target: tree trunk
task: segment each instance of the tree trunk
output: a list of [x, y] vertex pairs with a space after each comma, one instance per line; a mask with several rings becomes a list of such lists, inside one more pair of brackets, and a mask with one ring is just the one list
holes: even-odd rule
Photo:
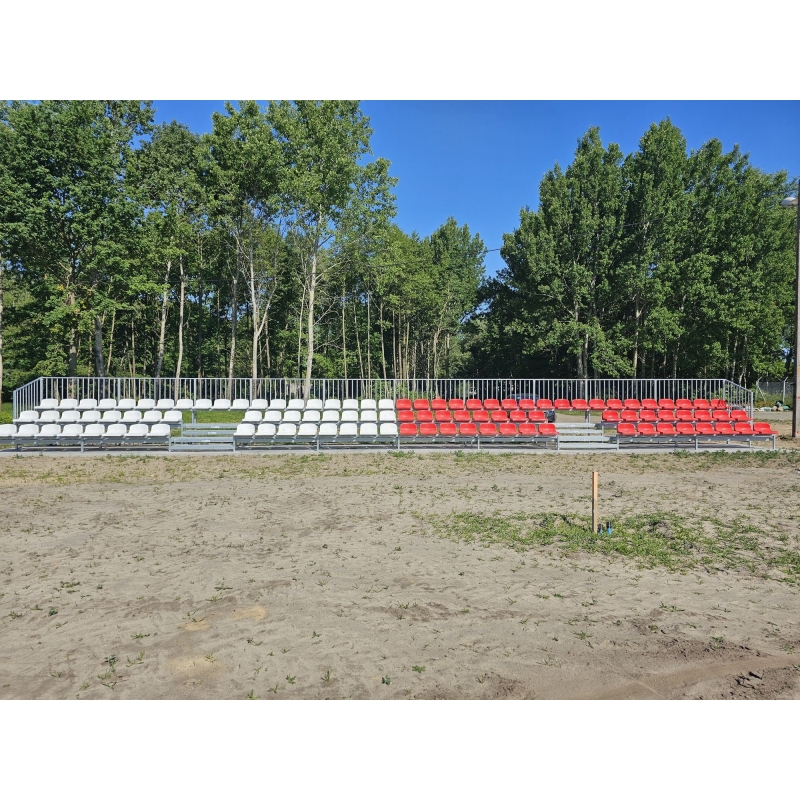
[[110, 374], [112, 362], [112, 355], [114, 340], [115, 320], [116, 312], [116, 308], [112, 312], [112, 321], [109, 340], [109, 347], [107, 360], [106, 365], [106, 375]]
[[198, 312], [197, 335], [197, 376], [199, 380], [203, 375], [203, 314], [205, 297], [202, 284], [199, 289], [199, 303]]
[[364, 375], [364, 368], [362, 356], [362, 352], [358, 330], [357, 307], [355, 296], [353, 300], [354, 312], [354, 328], [356, 340], [359, 364], [359, 375], [361, 380], [363, 381]]
[[162, 369], [165, 346], [165, 336], [168, 306], [168, 298], [169, 288], [168, 283], [171, 266], [171, 260], [167, 261], [162, 302], [160, 328], [157, 360], [154, 375], [156, 379], [160, 378]]
[[381, 354], [382, 372], [383, 380], [387, 381], [387, 369], [385, 347], [384, 322], [383, 321], [383, 302], [381, 302], [379, 306], [379, 317], [381, 341]]
[[102, 319], [97, 315], [94, 316], [94, 349], [95, 371], [97, 377], [105, 377], [104, 361], [103, 354], [102, 325]]
[[233, 275], [232, 296], [232, 305], [231, 334], [229, 358], [228, 371], [228, 396], [231, 396], [234, 373], [236, 343], [237, 339], [238, 313], [238, 274]]
[[342, 301], [342, 353], [343, 375], [346, 386], [347, 380], [347, 362], [346, 339], [345, 316], [345, 301], [346, 303], [344, 286], [343, 284]]
[[[311, 272], [309, 284], [307, 330], [307, 349], [305, 378], [303, 392], [304, 399], [307, 403], [310, 396], [311, 377], [313, 364], [314, 346], [315, 301], [318, 275], [318, 262], [320, 242], [318, 231], [315, 239], [311, 259]], [[317, 222], [317, 230], [319, 230], [320, 221], [318, 217]]]
[[179, 298], [179, 314], [178, 337], [178, 353], [175, 378], [175, 388], [174, 397], [180, 397], [179, 390], [183, 356], [184, 352], [184, 317], [185, 309], [186, 277], [183, 267], [182, 256], [179, 256], [180, 293]]
[[367, 289], [367, 317], [366, 340], [365, 346], [367, 362], [367, 377], [371, 386], [371, 325], [370, 302], [370, 293]]
[[3, 375], [3, 257], [1, 252], [0, 254], [0, 403], [2, 403]]

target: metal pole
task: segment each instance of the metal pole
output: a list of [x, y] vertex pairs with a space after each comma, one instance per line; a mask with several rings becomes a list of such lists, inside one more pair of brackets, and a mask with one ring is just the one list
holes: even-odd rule
[[798, 352], [798, 346], [800, 342], [800, 204], [800, 179], [798, 179], [798, 192], [795, 205], [796, 213], [796, 290], [795, 323], [794, 362], [793, 374], [794, 384], [794, 399], [792, 413], [792, 437], [797, 439], [800, 434], [798, 427], [798, 405], [800, 401], [800, 374]]
[[599, 473], [596, 471], [592, 471], [592, 516], [593, 534], [597, 534], [599, 524], [598, 519], [599, 515], [598, 502], [598, 477]]

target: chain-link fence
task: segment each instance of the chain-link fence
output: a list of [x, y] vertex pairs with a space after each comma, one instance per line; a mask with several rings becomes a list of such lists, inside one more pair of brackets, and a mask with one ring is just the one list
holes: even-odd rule
[[787, 379], [783, 381], [757, 381], [754, 390], [754, 403], [757, 405], [764, 403], [772, 404], [777, 400], [785, 404], [791, 404], [794, 398], [794, 383]]

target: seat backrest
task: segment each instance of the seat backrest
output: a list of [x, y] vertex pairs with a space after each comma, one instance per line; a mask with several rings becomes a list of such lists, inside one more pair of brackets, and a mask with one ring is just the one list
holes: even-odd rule
[[285, 398], [274, 398], [269, 401], [268, 409], [273, 410], [283, 410], [287, 408], [287, 402]]
[[327, 411], [328, 410], [337, 410], [337, 411], [341, 409], [341, 401], [336, 398], [329, 398], [324, 401], [323, 409]]
[[81, 399], [78, 405], [78, 409], [82, 411], [95, 409], [97, 406], [97, 400], [93, 398], [85, 398]]
[[59, 424], [51, 423], [42, 426], [39, 430], [39, 436], [44, 438], [60, 435], [61, 431], [61, 427]]
[[528, 422], [526, 422], [519, 425], [519, 434], [522, 436], [537, 436], [537, 430], [536, 425]]
[[303, 412], [302, 419], [302, 423], [316, 423], [320, 421], [321, 415], [320, 410], [313, 409], [311, 410], [307, 410]]
[[162, 423], [157, 423], [150, 428], [149, 436], [152, 438], [160, 438], [164, 437], [169, 438], [171, 435], [171, 431], [169, 425]]
[[232, 401], [231, 406], [231, 410], [240, 411], [238, 410], [247, 411], [250, 407], [250, 403], [249, 399], [245, 398], [237, 398]]
[[499, 427], [499, 431], [500, 435], [505, 436], [517, 436], [517, 426], [512, 423], [502, 423]]
[[630, 423], [625, 422], [621, 422], [617, 427], [617, 431], [618, 435], [625, 436], [632, 436], [636, 435], [636, 430], [634, 425]]
[[420, 423], [429, 423], [433, 421], [433, 412], [428, 409], [424, 409], [416, 411], [416, 421]]
[[733, 421], [740, 422], [745, 422], [749, 420], [748, 413], [744, 410], [739, 409], [735, 409], [730, 411], [730, 416]]
[[704, 398], [696, 398], [693, 402], [693, 407], [696, 409], [701, 409], [706, 410], [710, 409], [710, 404], [708, 400]]
[[471, 398], [466, 400], [466, 409], [471, 411], [480, 410], [484, 407], [481, 400], [476, 398]]
[[734, 429], [737, 434], [746, 435], [750, 435], [754, 434], [754, 430], [749, 423], [742, 422], [738, 422], [734, 425]]
[[731, 418], [729, 414], [726, 410], [717, 409], [712, 412], [712, 416], [714, 420], [719, 421], [727, 422]]
[[81, 415], [81, 422], [90, 423], [99, 422], [101, 418], [101, 413], [98, 409], [84, 411]]
[[408, 410], [412, 409], [412, 401], [407, 398], [398, 398], [395, 402], [395, 407], [398, 411], [401, 410]]
[[58, 410], [69, 410], [76, 409], [78, 405], [77, 399], [71, 398], [63, 398], [60, 402], [58, 406]]
[[302, 410], [305, 406], [305, 401], [301, 398], [294, 398], [290, 399], [286, 407], [291, 410]]
[[573, 410], [580, 410], [582, 411], [588, 409], [588, 405], [587, 401], [581, 398], [577, 398], [572, 400], [571, 406]]
[[727, 435], [734, 434], [734, 430], [731, 424], [727, 422], [716, 422], [715, 429], [718, 434], [723, 434]]
[[274, 436], [276, 432], [276, 427], [273, 423], [265, 422], [261, 422], [258, 426], [256, 435], [261, 436]]
[[508, 412], [502, 410], [495, 410], [491, 411], [490, 416], [492, 422], [497, 423], [508, 423]]
[[10, 423], [0, 424], [0, 438], [5, 438], [13, 436], [17, 431], [17, 425]]
[[396, 436], [398, 433], [398, 428], [396, 423], [392, 422], [382, 422], [380, 425], [380, 436]]
[[485, 398], [483, 404], [484, 409], [488, 410], [488, 411], [500, 409], [500, 405], [499, 401], [495, 398]]
[[359, 430], [359, 435], [363, 437], [364, 436], [377, 436], [378, 430], [376, 422], [368, 422], [360, 425]]
[[105, 422], [109, 422], [113, 423], [118, 422], [122, 419], [122, 412], [114, 409], [112, 410], [108, 410], [103, 412], [102, 419]]
[[358, 399], [354, 398], [347, 398], [343, 400], [341, 406], [343, 410], [356, 410], [359, 408], [359, 404]]
[[39, 421], [44, 423], [51, 422], [57, 422], [60, 417], [60, 413], [56, 410], [49, 409], [44, 411], [40, 413]]
[[207, 398], [200, 398], [195, 400], [194, 407], [195, 410], [212, 410], [212, 401]]
[[637, 434], [639, 435], [652, 436], [656, 435], [656, 430], [655, 426], [651, 423], [642, 423], [640, 422], [637, 426]]
[[263, 421], [267, 422], [276, 423], [280, 423], [283, 415], [281, 410], [275, 409], [269, 409], [264, 412], [263, 417]]
[[451, 422], [444, 422], [439, 425], [439, 434], [443, 436], [457, 436], [457, 428], [455, 424]]
[[638, 399], [633, 398], [629, 398], [624, 401], [623, 405], [625, 409], [637, 410], [641, 408], [641, 404]]
[[528, 419], [532, 422], [537, 423], [546, 422], [546, 417], [545, 412], [537, 409], [528, 411]]
[[463, 399], [459, 398], [451, 398], [448, 402], [448, 408], [453, 411], [465, 409], [465, 403]]
[[117, 404], [117, 400], [114, 398], [105, 398], [98, 401], [97, 409], [101, 411], [116, 409]]
[[255, 427], [252, 423], [242, 422], [237, 426], [235, 434], [237, 436], [253, 436], [255, 433]]
[[686, 398], [680, 398], [676, 400], [676, 409], [692, 409], [692, 401]]
[[593, 398], [589, 400], [589, 408], [592, 410], [601, 410], [601, 411], [605, 409], [605, 401], [601, 399], [597, 398]]
[[525, 411], [517, 409], [510, 412], [509, 418], [512, 422], [521, 423], [527, 422], [527, 415]]
[[88, 425], [87, 425], [83, 433], [84, 437], [100, 437], [105, 435], [106, 429], [105, 425], [98, 423], [93, 423]]
[[692, 410], [683, 408], [676, 411], [676, 417], [678, 421], [683, 422], [691, 422], [693, 419], [693, 414]]
[[276, 434], [278, 436], [295, 436], [297, 432], [297, 426], [293, 423], [282, 422], [278, 427]]
[[319, 436], [336, 436], [338, 429], [338, 425], [334, 422], [322, 422], [319, 427]]
[[109, 438], [113, 438], [122, 437], [126, 434], [127, 430], [127, 426], [121, 423], [115, 423], [110, 425], [109, 425], [106, 431], [106, 436]]
[[606, 410], [602, 412], [602, 421], [613, 422], [618, 422], [620, 419], [620, 413], [616, 410]]
[[134, 409], [135, 410], [128, 410], [123, 413], [122, 420], [125, 422], [137, 422], [141, 420], [142, 416], [142, 412], [138, 410]]
[[336, 409], [327, 409], [323, 410], [321, 418], [323, 422], [338, 422], [340, 418], [340, 412]]
[[252, 401], [250, 405], [251, 409], [256, 410], [266, 410], [270, 405], [270, 401], [265, 398], [257, 398]]
[[164, 412], [163, 420], [166, 422], [182, 422], [182, 412], [176, 409], [172, 409]]
[[54, 398], [44, 398], [39, 402], [38, 408], [43, 410], [50, 409], [56, 409], [58, 406], [58, 401]]
[[671, 422], [675, 420], [674, 410], [668, 409], [663, 409], [663, 408], [658, 411], [658, 420], [666, 422]]
[[713, 427], [710, 422], [697, 422], [695, 428], [697, 434], [706, 435], [713, 435], [715, 432]]
[[555, 424], [549, 423], [543, 423], [538, 426], [539, 435], [543, 436], [552, 437], [559, 435]]
[[506, 398], [501, 401], [501, 407], [503, 410], [512, 411], [518, 409], [518, 404], [516, 400], [511, 398]]
[[34, 422], [39, 419], [39, 412], [32, 410], [21, 411], [18, 418], [19, 423]]
[[27, 423], [20, 425], [17, 434], [19, 436], [26, 436], [24, 437], [34, 436], [39, 433], [39, 428], [38, 424]]
[[179, 398], [175, 404], [175, 408], [179, 410], [192, 410], [194, 405], [193, 401], [189, 398]]
[[296, 408], [294, 409], [287, 409], [284, 413], [283, 411], [282, 421], [295, 423], [301, 421], [302, 412]]
[[753, 426], [755, 433], [759, 434], [774, 435], [778, 433], [772, 429], [769, 422], [754, 422]]
[[358, 421], [358, 411], [354, 409], [344, 409], [341, 413], [341, 421], [344, 423], [352, 423]]
[[472, 418], [474, 422], [479, 423], [489, 423], [489, 412], [484, 409], [480, 409], [473, 412]]
[[413, 406], [414, 410], [427, 410], [430, 408], [429, 401], [425, 398], [418, 398], [413, 401]]
[[216, 411], [225, 411], [230, 409], [231, 404], [230, 400], [224, 398], [220, 398], [215, 400], [213, 404], [212, 409]]
[[429, 422], [425, 423], [421, 423], [419, 427], [419, 432], [421, 436], [437, 436], [437, 428], [436, 424]]
[[624, 408], [620, 413], [620, 417], [623, 421], [628, 422], [634, 422], [638, 421], [638, 415], [637, 411], [629, 408]]
[[321, 411], [323, 407], [323, 401], [320, 399], [311, 398], [313, 399], [309, 399], [305, 406], [306, 410], [310, 410]]
[[317, 426], [315, 423], [307, 422], [302, 422], [299, 427], [298, 432], [298, 436], [317, 436]]
[[377, 412], [373, 409], [369, 409], [367, 410], [362, 410], [360, 416], [360, 422], [377, 422]]
[[670, 423], [666, 423], [662, 422], [657, 424], [657, 431], [659, 435], [675, 435], [675, 430], [674, 426]]
[[155, 400], [150, 398], [142, 398], [137, 402], [136, 408], [143, 411], [149, 410], [155, 408]]
[[435, 411], [444, 410], [447, 408], [447, 403], [445, 399], [438, 397], [432, 399], [430, 404], [431, 410]]
[[243, 422], [248, 423], [257, 423], [261, 422], [263, 418], [261, 412], [256, 410], [247, 410], [244, 415]]
[[401, 423], [399, 427], [399, 434], [402, 436], [417, 436], [417, 428], [416, 424], [412, 423]]
[[148, 435], [149, 431], [148, 425], [141, 423], [137, 423], [130, 426], [127, 432], [127, 437], [144, 437]]
[[161, 422], [162, 416], [162, 412], [156, 409], [151, 409], [144, 412], [143, 417], [144, 422], [152, 423], [156, 423]]
[[77, 409], [64, 411], [61, 415], [61, 423], [77, 423], [80, 419], [80, 413]]
[[379, 420], [381, 423], [385, 422], [390, 423], [396, 421], [396, 412], [392, 409], [379, 410]]
[[675, 409], [675, 404], [673, 400], [669, 398], [661, 398], [658, 402], [659, 408], [664, 409]]
[[695, 409], [694, 416], [696, 421], [709, 422], [712, 420], [711, 413], [710, 409]]
[[623, 407], [622, 401], [617, 398], [608, 398], [606, 401], [606, 409], [621, 411]]
[[651, 409], [647, 409], [643, 408], [639, 413], [639, 420], [643, 422], [655, 422], [657, 419], [657, 412]]
[[473, 423], [464, 422], [459, 425], [459, 434], [463, 436], [473, 436], [477, 435], [477, 426]]
[[554, 400], [553, 405], [556, 410], [570, 410], [570, 403], [568, 399], [562, 398], [558, 398]]
[[354, 422], [343, 422], [339, 427], [339, 436], [356, 436], [358, 433], [358, 425]]
[[373, 399], [362, 399], [360, 406], [361, 410], [366, 410], [377, 411], [377, 402]]
[[656, 400], [652, 398], [644, 398], [641, 402], [643, 410], [644, 409], [655, 411], [658, 409], [658, 404]]
[[175, 404], [174, 400], [167, 398], [160, 398], [156, 404], [156, 408], [159, 410], [164, 411], [170, 410], [174, 408]]
[[479, 432], [481, 436], [497, 436], [497, 426], [493, 423], [481, 423], [479, 426]]

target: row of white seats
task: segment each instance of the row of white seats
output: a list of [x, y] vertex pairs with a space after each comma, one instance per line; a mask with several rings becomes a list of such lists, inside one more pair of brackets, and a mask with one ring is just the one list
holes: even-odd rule
[[237, 441], [245, 439], [306, 437], [313, 438], [336, 437], [374, 437], [379, 436], [394, 437], [398, 436], [398, 426], [394, 423], [364, 423], [360, 425], [356, 423], [322, 423], [318, 425], [313, 423], [302, 423], [298, 424], [284, 422], [277, 425], [270, 423], [261, 423], [257, 427], [250, 423], [239, 423], [234, 436]]
[[21, 411], [19, 417], [13, 421], [18, 424], [35, 423], [41, 424], [50, 423], [99, 423], [110, 424], [120, 422], [131, 423], [138, 422], [155, 423], [163, 421], [169, 424], [181, 424], [183, 419], [181, 411], [175, 409], [164, 412], [154, 409], [143, 412], [135, 409], [122, 412], [118, 410], [109, 410], [101, 412], [100, 410], [68, 410], [60, 412], [56, 410], [47, 410], [40, 412], [33, 410]]
[[275, 398], [271, 400], [263, 399], [236, 399], [232, 401], [227, 399], [212, 400], [183, 398], [178, 400], [142, 398], [138, 402], [130, 398], [119, 399], [109, 398], [98, 400], [87, 398], [80, 400], [66, 398], [59, 401], [54, 398], [44, 398], [36, 407], [36, 411], [51, 410], [101, 410], [116, 410], [123, 411], [135, 409], [142, 411], [154, 409], [165, 411], [173, 409], [189, 411], [205, 411], [287, 410], [389, 410], [394, 409], [394, 399], [385, 399], [377, 401], [369, 399], [343, 399], [311, 400]]
[[0, 443], [17, 443], [24, 440], [44, 441], [89, 439], [108, 441], [153, 439], [168, 441], [171, 434], [170, 426], [160, 422], [151, 427], [140, 422], [129, 427], [121, 423], [113, 424], [107, 427], [100, 423], [95, 423], [84, 426], [78, 423], [71, 423], [64, 426], [50, 423], [40, 427], [36, 424], [24, 424], [18, 427], [13, 424], [0, 424]]
[[288, 409], [284, 411], [276, 410], [267, 410], [263, 412], [255, 410], [245, 412], [243, 422], [256, 424], [263, 422], [279, 423], [284, 422], [365, 422], [396, 422], [396, 414], [395, 410], [364, 410], [360, 411], [354, 410], [307, 410], [303, 411]]

